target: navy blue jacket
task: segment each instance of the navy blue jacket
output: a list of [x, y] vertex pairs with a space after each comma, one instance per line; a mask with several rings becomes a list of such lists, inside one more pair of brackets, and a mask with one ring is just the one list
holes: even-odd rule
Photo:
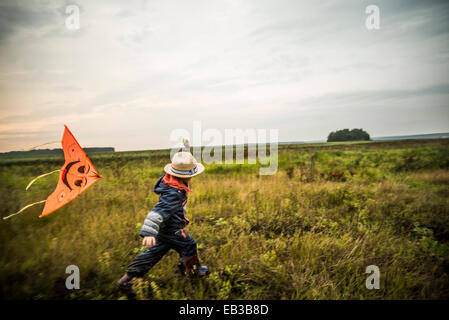
[[140, 236], [144, 237], [147, 236], [155, 236], [160, 233], [173, 233], [185, 227], [189, 222], [186, 216], [187, 193], [185, 190], [176, 188], [176, 187], [165, 184], [162, 180], [164, 176], [159, 178], [154, 187], [154, 192], [160, 195], [159, 201], [157, 203], [148, 214], [140, 232]]

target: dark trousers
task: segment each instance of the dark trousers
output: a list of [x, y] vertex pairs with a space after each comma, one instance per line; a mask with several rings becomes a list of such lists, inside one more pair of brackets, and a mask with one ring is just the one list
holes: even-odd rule
[[128, 276], [137, 277], [141, 277], [151, 269], [170, 249], [173, 249], [179, 253], [181, 261], [185, 258], [188, 258], [193, 256], [197, 256], [197, 245], [194, 238], [182, 229], [171, 234], [159, 233], [156, 237], [156, 244], [140, 254], [130, 263], [127, 269]]

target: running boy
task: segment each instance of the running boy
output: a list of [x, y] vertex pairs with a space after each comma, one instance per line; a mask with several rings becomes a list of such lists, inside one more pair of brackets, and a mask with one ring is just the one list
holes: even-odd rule
[[171, 164], [167, 164], [164, 168], [166, 174], [157, 181], [154, 187], [154, 192], [160, 195], [159, 201], [148, 214], [141, 229], [140, 234], [143, 239], [141, 244], [149, 248], [136, 257], [129, 265], [125, 274], [118, 282], [119, 287], [126, 290], [132, 290], [131, 279], [145, 275], [170, 249], [176, 250], [180, 256], [178, 267], [182, 274], [187, 275], [191, 274], [199, 276], [203, 276], [209, 273], [208, 268], [200, 264], [197, 255], [197, 246], [195, 240], [184, 229], [189, 223], [186, 213], [187, 196], [190, 191], [189, 180], [193, 177], [203, 172], [205, 168], [202, 164], [197, 162], [190, 152], [178, 152], [173, 158]]

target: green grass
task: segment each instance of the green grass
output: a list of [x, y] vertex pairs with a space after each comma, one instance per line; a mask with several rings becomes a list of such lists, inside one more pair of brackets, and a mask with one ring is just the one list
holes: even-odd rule
[[[192, 192], [189, 198], [188, 214], [192, 223], [186, 229], [198, 242], [200, 259], [213, 271], [206, 279], [185, 279], [176, 274], [177, 253], [170, 251], [137, 285], [139, 299], [440, 299], [449, 297], [449, 140], [435, 139], [357, 143], [279, 145], [279, 171], [273, 176], [258, 176], [259, 165], [206, 165], [206, 172], [192, 180]], [[115, 289], [115, 282], [123, 273], [127, 265], [142, 249], [138, 232], [146, 214], [158, 200], [152, 190], [155, 182], [163, 173], [162, 167], [169, 159], [169, 150], [92, 154], [91, 160], [104, 178], [80, 197], [48, 217], [37, 219], [43, 207], [35, 207], [14, 218], [0, 223], [0, 291], [3, 299], [121, 299], [125, 298]], [[49, 156], [38, 158], [0, 158], [1, 215], [5, 216], [32, 202], [44, 199], [52, 192], [57, 182], [57, 175], [41, 179], [26, 192], [25, 187], [34, 176], [59, 168], [63, 162], [62, 157]], [[79, 265], [81, 275], [81, 290], [65, 290], [65, 267], [71, 264]], [[366, 290], [365, 267], [377, 264], [381, 273], [381, 290]]]

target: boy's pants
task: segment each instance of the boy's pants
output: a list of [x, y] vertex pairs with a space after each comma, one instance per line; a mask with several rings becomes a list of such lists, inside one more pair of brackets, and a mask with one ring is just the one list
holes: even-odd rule
[[170, 249], [173, 249], [179, 253], [181, 260], [197, 256], [197, 246], [194, 238], [182, 229], [171, 234], [165, 233], [159, 233], [156, 237], [156, 244], [140, 254], [130, 263], [127, 269], [127, 274], [133, 277], [141, 277], [151, 269]]

